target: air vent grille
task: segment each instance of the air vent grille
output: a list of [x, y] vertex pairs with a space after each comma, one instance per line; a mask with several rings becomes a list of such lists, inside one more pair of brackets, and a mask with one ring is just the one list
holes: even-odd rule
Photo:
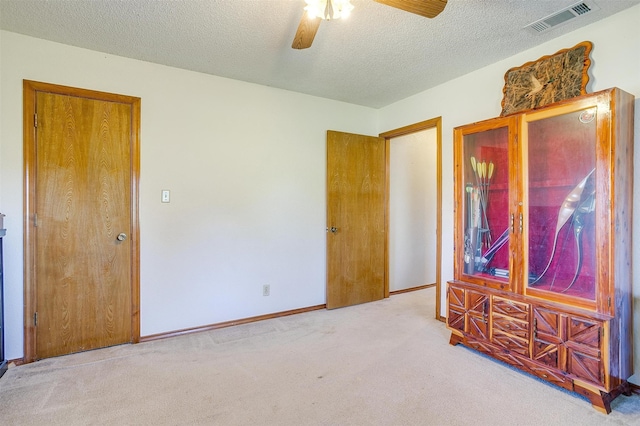
[[591, 11], [592, 9], [587, 4], [582, 2], [572, 7], [572, 10], [578, 15], [582, 15]]
[[534, 22], [524, 27], [534, 32], [539, 33], [550, 29], [556, 26], [567, 22], [575, 18], [582, 16], [586, 14], [601, 9], [591, 0], [587, 1], [582, 1]]

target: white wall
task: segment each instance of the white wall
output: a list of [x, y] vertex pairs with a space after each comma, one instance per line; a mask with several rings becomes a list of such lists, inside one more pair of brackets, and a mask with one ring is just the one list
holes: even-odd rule
[[[640, 98], [640, 32], [638, 28], [640, 21], [640, 6], [636, 6], [625, 11], [487, 67], [396, 103], [380, 110], [380, 133], [442, 115], [443, 216], [442, 221], [443, 238], [442, 283], [441, 314], [445, 314], [446, 282], [453, 277], [453, 127], [499, 116], [501, 109], [502, 92], [505, 72], [509, 69], [587, 40], [593, 43], [591, 60], [589, 92], [618, 87]], [[634, 283], [635, 323], [636, 336], [640, 333], [640, 268], [636, 268]], [[638, 265], [640, 261], [640, 221], [636, 220], [634, 226], [634, 264]], [[635, 172], [634, 204], [638, 213], [640, 193], [640, 172]], [[636, 146], [634, 164], [640, 169], [640, 132], [636, 131], [635, 138]], [[640, 373], [640, 339], [635, 339], [635, 371]], [[636, 107], [636, 127], [640, 117], [640, 111]], [[634, 381], [640, 383], [640, 374], [636, 374]]]
[[389, 223], [389, 290], [393, 291], [411, 288], [436, 282], [437, 171], [437, 130], [434, 128], [391, 139], [390, 146], [389, 172], [390, 176]]
[[[1, 86], [1, 212], [7, 213], [5, 247], [6, 347], [8, 360], [23, 356], [23, 228], [22, 79], [27, 79], [141, 97], [141, 169], [140, 194], [141, 254], [141, 335], [148, 335], [325, 303], [325, 135], [327, 129], [375, 135], [377, 110], [114, 56], [32, 38], [3, 31], [0, 48], [2, 64]], [[171, 189], [171, 204], [160, 203], [161, 189]], [[262, 284], [271, 284], [271, 296], [262, 297]]]

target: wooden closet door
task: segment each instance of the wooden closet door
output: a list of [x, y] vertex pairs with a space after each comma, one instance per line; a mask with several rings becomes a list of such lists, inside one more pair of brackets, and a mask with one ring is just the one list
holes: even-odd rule
[[385, 240], [386, 188], [386, 150], [384, 138], [329, 131], [327, 137], [327, 308], [332, 309], [382, 299], [385, 294], [385, 271], [386, 267]]
[[[33, 360], [136, 341], [139, 339], [137, 261], [137, 203], [131, 195], [137, 186], [132, 184], [137, 178], [137, 138], [135, 103], [88, 97], [79, 88], [77, 93], [56, 93], [44, 90], [36, 91], [33, 98], [35, 104], [33, 156], [29, 155], [28, 173], [34, 176], [29, 192], [29, 221], [27, 233], [29, 242], [27, 264], [29, 269], [26, 306], [27, 337], [26, 360]], [[32, 319], [28, 309], [33, 309]]]

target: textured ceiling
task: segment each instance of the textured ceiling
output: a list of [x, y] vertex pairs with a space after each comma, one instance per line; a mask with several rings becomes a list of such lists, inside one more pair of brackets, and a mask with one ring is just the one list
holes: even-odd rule
[[588, 0], [601, 8], [541, 34], [522, 29], [528, 24], [573, 4], [578, 0], [450, 0], [442, 13], [434, 19], [428, 19], [368, 0], [351, 0], [355, 8], [348, 20], [323, 22], [310, 49], [295, 50], [290, 47], [305, 5], [304, 0], [0, 0], [0, 29], [108, 53], [376, 108], [390, 104], [487, 65], [638, 4], [640, 0]]

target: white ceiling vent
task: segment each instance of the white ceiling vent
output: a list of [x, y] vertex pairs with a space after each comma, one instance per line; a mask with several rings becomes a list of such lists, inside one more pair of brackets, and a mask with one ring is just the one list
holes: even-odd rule
[[534, 22], [524, 27], [534, 32], [538, 33], [546, 31], [558, 25], [563, 24], [573, 19], [600, 9], [593, 1], [581, 1], [541, 19]]

